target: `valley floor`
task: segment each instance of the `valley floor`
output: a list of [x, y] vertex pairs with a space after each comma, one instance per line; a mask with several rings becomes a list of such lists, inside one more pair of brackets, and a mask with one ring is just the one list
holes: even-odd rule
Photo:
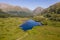
[[29, 30], [26, 32], [25, 33], [22, 29], [21, 30], [19, 26], [25, 21], [29, 19], [27, 18], [0, 18], [0, 40], [18, 40], [16, 39], [21, 40], [19, 38], [23, 37], [27, 32], [28, 35], [27, 36], [21, 39], [22, 40], [60, 40], [60, 27], [48, 26], [37, 26], [32, 29], [33, 30]]

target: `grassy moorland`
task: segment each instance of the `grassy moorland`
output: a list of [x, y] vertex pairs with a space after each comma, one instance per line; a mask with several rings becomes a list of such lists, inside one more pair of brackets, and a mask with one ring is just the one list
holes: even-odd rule
[[14, 40], [19, 37], [23, 35], [24, 33], [19, 27], [21, 23], [24, 23], [22, 22], [28, 19], [26, 18], [0, 18], [0, 40]]
[[[20, 27], [20, 23], [21, 24], [25, 21], [29, 19], [27, 18], [19, 18], [15, 17], [17, 18], [0, 18], [0, 40], [17, 40], [18, 39], [19, 40], [19, 38], [20, 38], [26, 34], [27, 33], [29, 34], [25, 37], [20, 40], [24, 40], [60, 40], [60, 27], [57, 26], [58, 25], [60, 25], [60, 22], [53, 22], [53, 21], [48, 23], [48, 25], [40, 26], [35, 27], [31, 30], [29, 30], [26, 32], [25, 32], [21, 29], [20, 29], [19, 25]], [[53, 26], [55, 25], [55, 24], [52, 26], [51, 22], [52, 23], [56, 23], [56, 26]]]

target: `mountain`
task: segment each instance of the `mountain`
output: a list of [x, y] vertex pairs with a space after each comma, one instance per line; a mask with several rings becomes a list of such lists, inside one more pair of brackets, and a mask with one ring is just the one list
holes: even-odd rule
[[43, 17], [46, 17], [51, 20], [60, 21], [60, 2], [56, 3], [52, 5], [43, 11], [42, 12], [41, 14], [45, 16]]
[[43, 10], [43, 8], [42, 7], [38, 7], [32, 11], [34, 12], [32, 13], [38, 14], [42, 12]]
[[4, 12], [13, 16], [26, 17], [31, 17], [35, 15], [40, 14], [43, 10], [43, 8], [42, 7], [38, 7], [35, 9], [33, 11], [25, 7], [16, 6], [4, 3], [0, 3], [0, 9]]
[[22, 16], [26, 17], [24, 16], [31, 16], [32, 15], [32, 11], [30, 9], [23, 7], [18, 6], [14, 6], [9, 4], [4, 3], [0, 3], [0, 8], [3, 12], [13, 15], [20, 16], [24, 17]]
[[0, 9], [3, 9], [1, 10], [8, 12], [6, 11], [10, 11], [13, 10], [11, 11], [16, 10], [22, 10], [21, 7], [15, 6], [14, 6], [7, 4], [0, 3]]
[[22, 7], [18, 6], [14, 6], [9, 4], [4, 3], [0, 3], [0, 9], [4, 10], [5, 11], [27, 11], [25, 12], [30, 11], [32, 11], [27, 8]]

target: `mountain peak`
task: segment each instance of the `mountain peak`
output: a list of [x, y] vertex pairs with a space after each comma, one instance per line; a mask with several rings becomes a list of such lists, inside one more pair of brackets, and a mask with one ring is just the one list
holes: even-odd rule
[[42, 7], [38, 7], [34, 10], [32, 11], [35, 13], [42, 13], [40, 12], [44, 9]]
[[36, 9], [44, 9], [41, 7], [36, 7]]

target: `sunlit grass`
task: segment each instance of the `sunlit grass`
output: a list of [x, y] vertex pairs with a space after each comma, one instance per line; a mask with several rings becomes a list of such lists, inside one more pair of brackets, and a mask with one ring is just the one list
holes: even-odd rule
[[48, 26], [37, 26], [32, 29], [33, 30], [27, 30], [29, 31], [25, 32], [21, 29], [20, 28], [19, 26], [24, 22], [29, 19], [27, 18], [19, 18], [15, 17], [17, 18], [0, 18], [0, 40], [15, 40], [22, 37], [23, 36], [27, 33], [28, 33], [28, 35], [22, 39], [20, 40], [60, 40], [60, 27]]
[[28, 31], [29, 34], [27, 38], [21, 39], [24, 40], [60, 40], [60, 27], [56, 27], [48, 26], [39, 26], [35, 27], [31, 30]]
[[20, 24], [21, 24], [26, 20], [29, 18], [0, 18], [0, 40], [13, 40], [14, 38], [14, 40], [24, 34], [24, 32], [19, 28]]

